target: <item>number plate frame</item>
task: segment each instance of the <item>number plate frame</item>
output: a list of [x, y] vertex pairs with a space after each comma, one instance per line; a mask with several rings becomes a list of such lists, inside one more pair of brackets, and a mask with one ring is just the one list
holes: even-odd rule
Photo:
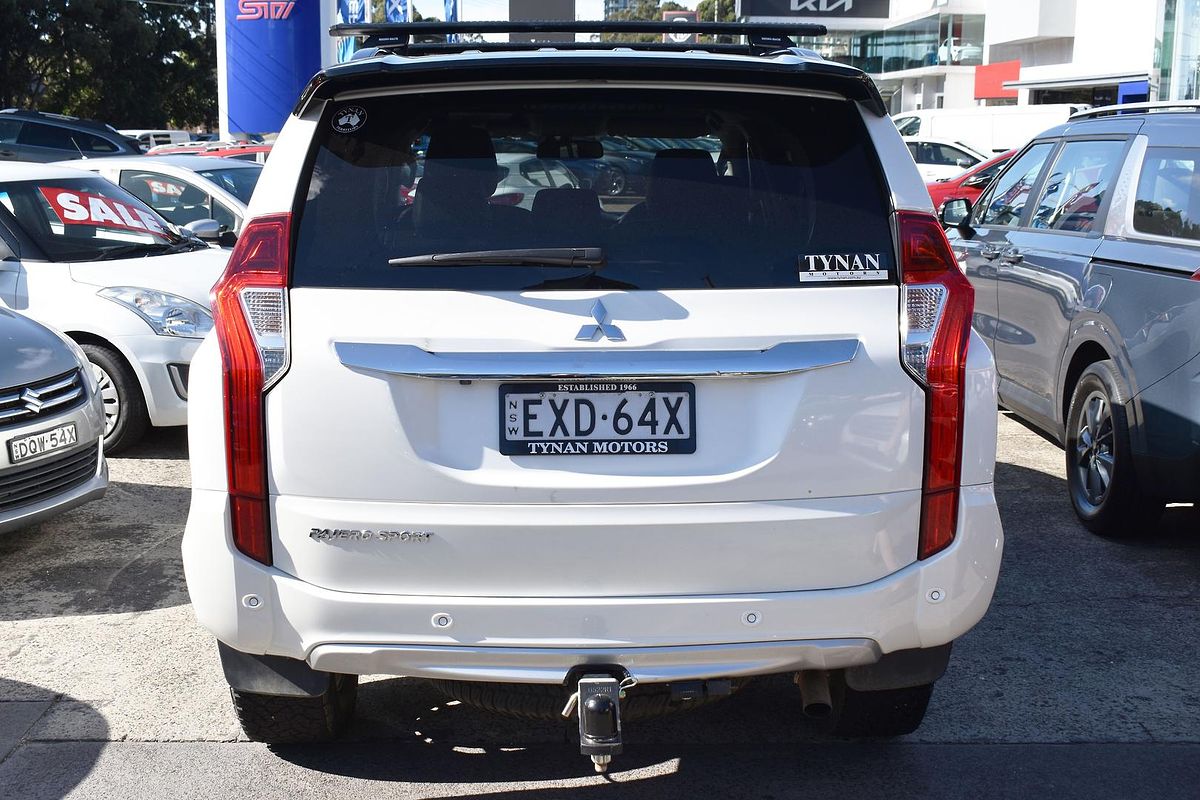
[[[498, 390], [499, 427], [497, 432], [500, 454], [511, 456], [625, 455], [663, 455], [695, 453], [697, 444], [695, 384], [691, 382], [663, 381], [632, 381], [628, 379], [588, 380], [573, 380], [501, 383]], [[647, 391], [654, 392], [684, 394], [688, 395], [688, 436], [680, 438], [634, 436], [600, 439], [545, 437], [538, 439], [509, 440], [505, 436], [506, 415], [505, 402], [507, 394], [552, 393], [556, 394], [575, 393], [583, 395], [606, 394], [630, 394]], [[529, 445], [536, 442], [573, 442], [586, 443], [586, 452], [538, 452]], [[665, 451], [647, 448], [641, 452], [634, 452], [636, 442], [666, 443]], [[622, 446], [622, 442], [631, 443], [629, 448]]]
[[[52, 453], [67, 449], [77, 444], [79, 440], [75, 422], [68, 422], [35, 432], [10, 439], [7, 443], [7, 447], [10, 464], [16, 465]], [[35, 453], [29, 453], [17, 458], [17, 445], [31, 439], [36, 439], [60, 430], [62, 431], [71, 430], [74, 437], [74, 441], [63, 443], [55, 447], [41, 450]]]

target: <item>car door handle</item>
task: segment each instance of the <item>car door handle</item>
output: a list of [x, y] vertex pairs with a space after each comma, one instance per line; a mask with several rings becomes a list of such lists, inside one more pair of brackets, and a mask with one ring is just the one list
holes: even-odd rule
[[7, 158], [12, 158], [16, 156], [15, 151], [9, 150], [0, 150], [0, 157]]
[[1024, 258], [1023, 254], [1019, 251], [1015, 249], [1011, 249], [999, 255], [1001, 261], [1005, 264], [1015, 265], [1023, 262]]
[[1002, 249], [998, 247], [988, 246], [990, 245], [983, 245], [980, 250], [980, 255], [987, 260], [993, 260], [1000, 256]]

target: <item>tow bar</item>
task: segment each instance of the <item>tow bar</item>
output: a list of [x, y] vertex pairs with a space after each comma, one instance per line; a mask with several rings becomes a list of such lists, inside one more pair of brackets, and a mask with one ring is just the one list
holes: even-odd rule
[[562, 712], [563, 718], [569, 718], [578, 707], [580, 747], [581, 753], [590, 757], [597, 773], [606, 773], [613, 756], [622, 753], [622, 731], [620, 709], [620, 702], [626, 690], [636, 685], [637, 681], [631, 676], [620, 680], [612, 675], [602, 674], [587, 674], [579, 679], [576, 692], [572, 694]]

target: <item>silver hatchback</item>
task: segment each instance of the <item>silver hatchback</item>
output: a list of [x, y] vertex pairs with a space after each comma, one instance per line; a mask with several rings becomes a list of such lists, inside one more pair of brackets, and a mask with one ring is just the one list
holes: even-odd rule
[[37, 322], [0, 308], [0, 534], [30, 525], [101, 496], [108, 486], [108, 474], [101, 447], [104, 419], [100, 396], [88, 361], [77, 345]]

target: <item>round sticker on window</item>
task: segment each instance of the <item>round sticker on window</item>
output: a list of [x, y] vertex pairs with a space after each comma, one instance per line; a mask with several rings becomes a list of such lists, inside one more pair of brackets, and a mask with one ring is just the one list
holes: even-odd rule
[[336, 132], [344, 134], [355, 132], [365, 124], [366, 116], [366, 110], [359, 106], [347, 106], [338, 110], [333, 117], [332, 126]]

